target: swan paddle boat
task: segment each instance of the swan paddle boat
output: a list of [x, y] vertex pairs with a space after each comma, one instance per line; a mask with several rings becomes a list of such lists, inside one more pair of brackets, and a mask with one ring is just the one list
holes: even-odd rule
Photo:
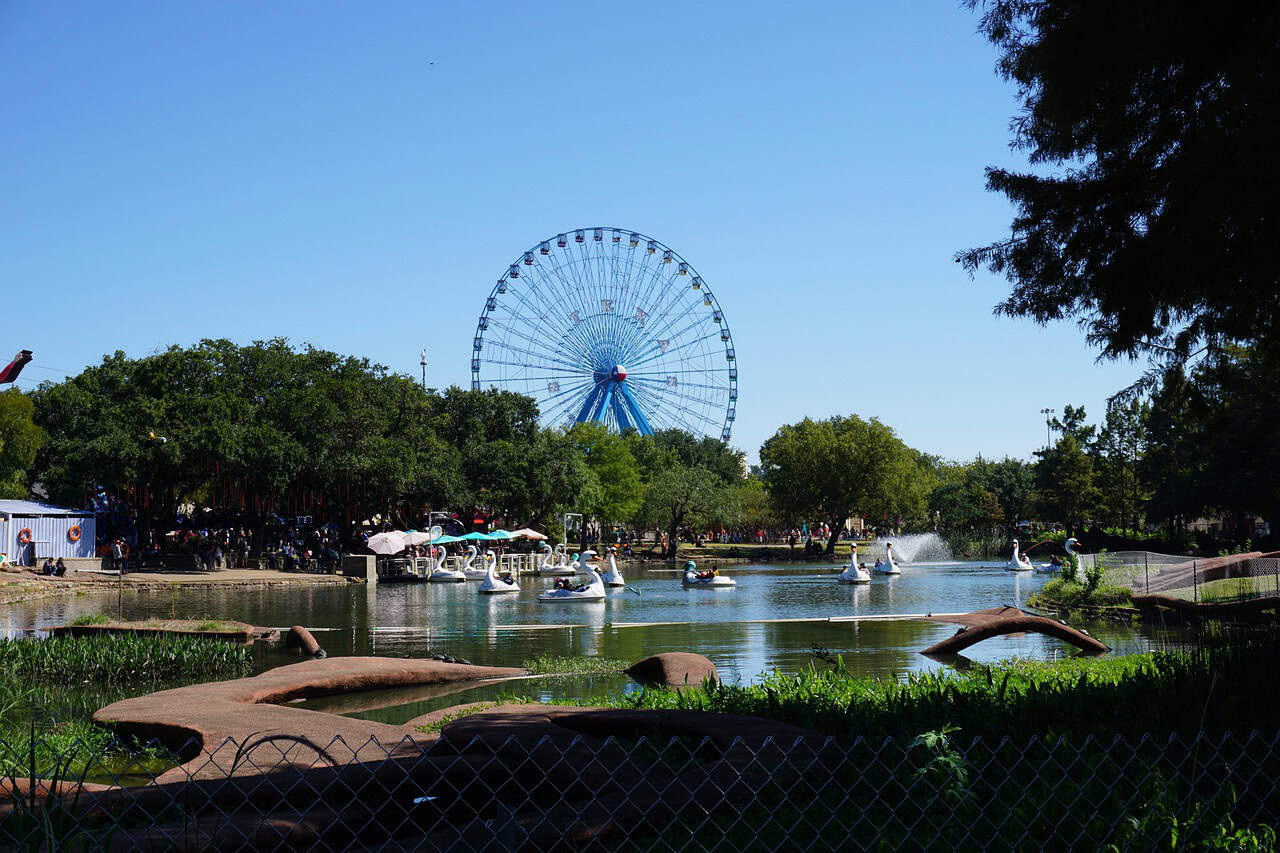
[[899, 575], [902, 573], [894, 558], [892, 544], [886, 542], [886, 552], [884, 560], [878, 559], [873, 568], [874, 573], [889, 575]]
[[[1035, 567], [1034, 571], [1038, 573], [1052, 574], [1062, 570], [1064, 567], [1064, 563], [1051, 563], [1039, 565]], [[1072, 546], [1079, 544], [1077, 538], [1071, 537], [1066, 540], [1064, 546], [1069, 559], [1078, 557]]]
[[514, 576], [509, 573], [502, 575], [497, 574], [498, 559], [492, 550], [487, 550], [484, 555], [485, 577], [477, 591], [482, 594], [518, 593], [520, 588]]
[[451, 570], [446, 567], [447, 555], [447, 549], [443, 546], [436, 546], [439, 550], [439, 558], [427, 579], [430, 583], [447, 583], [464, 582], [468, 579], [462, 571]]
[[607, 587], [625, 587], [625, 582], [624, 577], [617, 567], [615, 557], [616, 547], [611, 547], [608, 552], [608, 570], [602, 574], [603, 581]]
[[590, 572], [591, 577], [588, 583], [576, 586], [558, 586], [554, 589], [539, 594], [537, 598], [538, 602], [576, 602], [603, 601], [606, 597], [606, 587], [597, 567], [586, 563], [587, 555], [594, 556], [594, 552], [588, 550], [582, 554], [584, 564]]
[[682, 578], [682, 585], [686, 588], [730, 588], [736, 586], [736, 582], [731, 578], [720, 575], [716, 569], [699, 572], [692, 560], [686, 562]]
[[1012, 557], [1006, 566], [1006, 570], [1018, 572], [1023, 571], [1032, 571], [1034, 567], [1030, 561], [1025, 555], [1020, 553], [1019, 544], [1018, 540], [1014, 539], [1012, 543], [1013, 547]]
[[543, 542], [539, 544], [542, 551], [540, 563], [534, 572], [535, 576], [564, 576], [576, 574], [574, 570], [568, 565], [567, 555], [563, 554], [560, 549], [564, 545], [560, 545], [553, 549], [547, 542]]
[[478, 555], [478, 551], [475, 545], [469, 545], [467, 548], [467, 557], [461, 569], [467, 581], [483, 581], [486, 576], [483, 557], [481, 566], [477, 567], [474, 564], [475, 560]]
[[851, 557], [849, 565], [838, 575], [838, 582], [850, 584], [866, 584], [871, 582], [871, 573], [859, 565], [857, 559], [857, 549], [855, 544], [851, 548]]

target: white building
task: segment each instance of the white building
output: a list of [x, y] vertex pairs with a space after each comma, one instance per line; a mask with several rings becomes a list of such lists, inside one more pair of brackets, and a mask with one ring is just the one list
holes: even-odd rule
[[96, 537], [95, 515], [90, 511], [69, 509], [39, 502], [18, 500], [0, 500], [0, 554], [6, 554], [10, 562], [34, 565], [48, 557], [85, 558], [94, 557]]

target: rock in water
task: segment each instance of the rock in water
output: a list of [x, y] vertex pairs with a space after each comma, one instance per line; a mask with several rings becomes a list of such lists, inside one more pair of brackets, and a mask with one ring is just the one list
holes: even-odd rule
[[673, 652], [650, 656], [634, 664], [626, 670], [627, 674], [642, 684], [659, 684], [677, 686], [699, 686], [706, 680], [718, 681], [718, 672], [713, 662], [703, 655], [694, 653]]

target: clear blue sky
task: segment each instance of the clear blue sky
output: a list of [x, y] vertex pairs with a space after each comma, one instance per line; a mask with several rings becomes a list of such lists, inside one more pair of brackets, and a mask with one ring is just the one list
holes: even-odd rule
[[714, 289], [733, 328], [741, 373], [735, 443], [752, 455], [780, 423], [840, 413], [880, 417], [913, 446], [950, 457], [1028, 455], [1045, 441], [1041, 407], [1083, 402], [1096, 419], [1106, 397], [1138, 374], [1133, 364], [1099, 365], [1071, 323], [1044, 329], [990, 313], [1007, 285], [984, 274], [973, 281], [951, 260], [956, 251], [1006, 235], [1010, 207], [983, 189], [984, 165], [1017, 162], [1007, 148], [1014, 93], [993, 71], [994, 51], [975, 33], [976, 17], [953, 0], [904, 3], [593, 4], [185, 2], [71, 4], [14, 0], [0, 5], [0, 278], [6, 310], [0, 357], [25, 346], [37, 352], [21, 387], [78, 370], [116, 348], [137, 355], [210, 336], [246, 341], [275, 336], [366, 356], [416, 377], [420, 348], [429, 348], [429, 385], [468, 384], [469, 341], [490, 284], [520, 251], [561, 230], [595, 224], [620, 225], [653, 235], [689, 258]]

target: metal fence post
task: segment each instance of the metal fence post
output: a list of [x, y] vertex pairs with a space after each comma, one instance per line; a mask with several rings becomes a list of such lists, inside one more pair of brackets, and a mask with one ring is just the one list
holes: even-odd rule
[[1198, 579], [1197, 562], [1193, 560], [1193, 601], [1198, 602]]
[[1144, 552], [1144, 566], [1145, 586], [1145, 590], [1149, 595], [1149, 552]]

